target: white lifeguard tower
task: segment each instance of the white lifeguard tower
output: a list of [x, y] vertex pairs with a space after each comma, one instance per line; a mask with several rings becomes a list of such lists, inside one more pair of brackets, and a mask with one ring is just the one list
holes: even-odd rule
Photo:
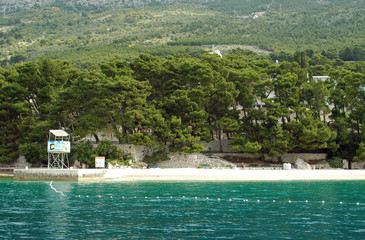
[[70, 147], [71, 149], [70, 140], [70, 136], [66, 131], [62, 130], [50, 130], [49, 132], [48, 147], [47, 146], [48, 154], [48, 168], [69, 168], [68, 154], [70, 153]]

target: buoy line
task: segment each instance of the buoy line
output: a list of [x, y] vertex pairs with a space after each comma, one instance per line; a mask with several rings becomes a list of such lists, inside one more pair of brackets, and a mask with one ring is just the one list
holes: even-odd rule
[[[120, 196], [119, 198], [124, 200], [128, 199], [132, 199], [134, 200], [138, 199], [148, 201], [152, 201], [153, 199], [162, 200], [174, 200], [178, 199], [183, 200], [190, 200], [211, 201], [224, 202], [224, 201], [228, 202], [259, 203], [270, 203], [275, 204], [286, 203], [293, 204], [297, 203], [306, 204], [311, 204], [315, 203], [323, 205], [331, 204], [348, 205], [353, 205], [360, 206], [365, 205], [359, 202], [347, 202], [341, 201], [337, 202], [333, 201], [317, 200], [318, 201], [301, 200], [303, 201], [297, 200], [288, 200], [282, 199], [284, 200], [271, 199], [273, 200], [266, 199], [264, 200], [258, 199], [236, 198], [227, 198], [227, 199], [208, 197], [189, 197], [183, 196], [177, 197], [169, 196], [165, 197], [157, 196], [146, 196], [142, 197], [132, 196], [128, 197], [124, 196]], [[109, 194], [104, 197], [111, 199], [118, 199], [118, 197]], [[52, 189], [61, 194], [65, 196], [62, 192], [57, 190], [53, 187], [51, 181], [50, 185]], [[96, 198], [103, 198], [103, 195], [95, 195]], [[74, 197], [81, 198], [81, 195], [77, 195]], [[86, 195], [84, 197], [88, 198], [92, 196]]]
[[56, 192], [62, 194], [60, 195], [65, 196], [65, 194], [63, 194], [63, 192], [56, 190], [52, 185], [53, 181], [50, 182], [50, 187]]

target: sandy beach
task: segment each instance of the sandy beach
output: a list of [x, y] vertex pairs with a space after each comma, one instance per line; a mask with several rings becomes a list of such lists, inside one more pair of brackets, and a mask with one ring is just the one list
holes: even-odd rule
[[78, 181], [96, 181], [105, 180], [128, 181], [280, 181], [303, 180], [365, 180], [365, 170], [278, 170], [254, 170], [232, 169], [199, 169], [193, 168], [157, 169], [134, 169], [129, 168], [125, 169], [18, 169], [14, 171], [14, 180], [31, 180]]
[[125, 169], [123, 170], [118, 170], [123, 172], [123, 176], [116, 178], [113, 177], [113, 171], [111, 171], [109, 176], [112, 178], [125, 181], [131, 181], [140, 180], [144, 181], [159, 180], [164, 180], [179, 181], [183, 180], [202, 181], [275, 181], [298, 180], [365, 180], [365, 170], [241, 170], [219, 169]]

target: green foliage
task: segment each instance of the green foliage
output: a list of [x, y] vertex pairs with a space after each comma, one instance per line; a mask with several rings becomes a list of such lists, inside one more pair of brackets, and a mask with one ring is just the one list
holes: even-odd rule
[[30, 142], [32, 143], [27, 143], [20, 145], [19, 150], [20, 148], [20, 154], [24, 156], [29, 163], [38, 163], [43, 162], [43, 163], [47, 162], [47, 153], [46, 148], [44, 145], [36, 144], [38, 143], [34, 143]]
[[231, 144], [235, 145], [232, 148], [233, 150], [251, 154], [258, 156], [260, 155], [260, 151], [262, 148], [262, 146], [257, 142], [251, 142], [242, 138], [238, 138], [234, 140], [235, 141]]
[[333, 168], [343, 168], [342, 158], [336, 157], [332, 157], [332, 158], [328, 160], [328, 162], [332, 169]]
[[[305, 51], [306, 55], [312, 58], [313, 50], [332, 60], [338, 58], [347, 61], [355, 61], [364, 60], [364, 8], [364, 2], [354, 0], [342, 1], [338, 0], [326, 1], [310, 0], [306, 1], [292, 0], [271, 1], [265, 0], [244, 0], [206, 1], [186, 0], [183, 4], [179, 1], [132, 1], [101, 1], [87, 4], [72, 4], [67, 1], [38, 1], [34, 8], [31, 1], [18, 1], [15, 6], [10, 7], [8, 3], [0, 3], [0, 8], [12, 13], [0, 18], [0, 61], [3, 65], [14, 64], [42, 57], [67, 60], [79, 68], [87, 68], [95, 64], [104, 63], [115, 57], [131, 60], [144, 53], [162, 57], [174, 54], [188, 54], [198, 57], [213, 45], [254, 45], [270, 51], [274, 60], [285, 61], [293, 61], [292, 53]], [[302, 68], [305, 64], [300, 55], [298, 62]]]
[[271, 127], [267, 133], [263, 138], [263, 148], [266, 150], [264, 151], [269, 153], [267, 154], [272, 157], [277, 157], [281, 156], [286, 153], [290, 150], [292, 149], [289, 138], [290, 135], [285, 132], [281, 126], [274, 126], [276, 127]]
[[321, 121], [310, 116], [306, 117], [301, 117], [299, 121], [289, 123], [288, 127], [292, 133], [291, 143], [294, 149], [296, 148], [310, 150], [320, 149], [324, 149], [328, 148], [328, 143], [334, 141], [336, 138], [336, 133], [331, 131], [329, 127], [324, 125]]
[[81, 163], [86, 163], [88, 167], [95, 167], [95, 156], [101, 156], [105, 157], [106, 164], [110, 163], [114, 165], [118, 164], [121, 165], [129, 165], [129, 163], [132, 158], [129, 154], [126, 154], [119, 148], [110, 141], [105, 140], [99, 143], [96, 148], [93, 148], [91, 142], [87, 141], [75, 146], [73, 149], [73, 158]]
[[[204, 151], [199, 141], [234, 139], [234, 149], [260, 156], [280, 156], [288, 152], [317, 151], [334, 153], [351, 161], [362, 159], [361, 138], [364, 134], [365, 104], [365, 62], [345, 62], [341, 64], [322, 55], [314, 53], [311, 58], [304, 52], [294, 53], [292, 62], [273, 62], [270, 58], [245, 50], [236, 49], [221, 58], [216, 54], [194, 57], [184, 54], [162, 57], [144, 54], [131, 61], [113, 58], [109, 61], [85, 70], [77, 70], [65, 61], [42, 59], [32, 62], [25, 62], [8, 69], [0, 69], [0, 152], [0, 162], [10, 162], [16, 160], [21, 153], [26, 154], [30, 161], [45, 160], [40, 146], [45, 146], [49, 129], [58, 129], [62, 127], [71, 134], [73, 141], [77, 142], [87, 136], [94, 136], [97, 147], [93, 150], [89, 142], [77, 146], [75, 158], [93, 167], [95, 155], [106, 156], [107, 160], [125, 164], [131, 159], [110, 142], [100, 141], [100, 134], [115, 137], [119, 142], [147, 146], [169, 146], [170, 151], [183, 151], [189, 153]], [[323, 74], [331, 77], [324, 81], [314, 81], [310, 75]]]
[[94, 166], [95, 162], [95, 156], [96, 156], [93, 150], [92, 145], [89, 141], [87, 141], [77, 145], [76, 145], [72, 148], [72, 152], [73, 158], [81, 163], [85, 163], [89, 166]]
[[104, 140], [97, 145], [97, 146], [94, 150], [94, 151], [95, 156], [104, 156], [106, 160], [106, 163], [118, 164], [123, 165], [129, 165], [129, 161], [131, 160], [131, 156], [127, 154], [126, 154], [119, 148], [110, 141]]
[[138, 132], [131, 136], [130, 136], [129, 141], [131, 144], [138, 145], [149, 146], [153, 146], [157, 143], [156, 142], [153, 138], [155, 137], [150, 134], [146, 134], [141, 132]]
[[[0, 132], [1, 136], [0, 141], [0, 162], [8, 162], [15, 161], [19, 156], [19, 141], [22, 137], [23, 133], [21, 131], [19, 126], [22, 124], [22, 118], [26, 117], [29, 113], [29, 103], [23, 100], [26, 96], [26, 90], [16, 83], [7, 82], [3, 83], [0, 89]], [[9, 73], [5, 73], [6, 75]]]
[[356, 152], [356, 156], [353, 159], [354, 161], [361, 162], [365, 161], [365, 146], [364, 142], [361, 142], [359, 145], [359, 147]]

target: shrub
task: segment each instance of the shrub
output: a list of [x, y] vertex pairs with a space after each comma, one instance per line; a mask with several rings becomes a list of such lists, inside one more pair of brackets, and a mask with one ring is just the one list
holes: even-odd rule
[[20, 145], [20, 153], [25, 157], [27, 161], [31, 163], [35, 163], [39, 162], [43, 159], [47, 159], [47, 153], [44, 147], [39, 144], [35, 143], [27, 143]]
[[342, 158], [337, 157], [333, 157], [329, 159], [328, 162], [332, 169], [333, 168], [343, 168]]
[[113, 165], [119, 164], [120, 165], [129, 165], [129, 161], [133, 159], [131, 155], [125, 153], [119, 148], [110, 141], [104, 140], [105, 141], [101, 141], [95, 149], [94, 151], [96, 156], [104, 156], [106, 160], [106, 164], [110, 163]]
[[133, 159], [131, 155], [124, 153], [121, 149], [116, 146], [110, 141], [101, 141], [95, 149], [93, 149], [91, 143], [88, 141], [79, 145], [74, 148], [74, 158], [81, 163], [86, 163], [90, 168], [95, 167], [95, 156], [101, 156], [105, 157], [106, 164], [110, 163], [113, 165], [119, 164], [120, 165], [129, 165], [129, 161]]
[[72, 150], [72, 154], [74, 159], [75, 159], [81, 163], [85, 163], [90, 167], [96, 166], [95, 165], [95, 160], [94, 162], [95, 156], [90, 141], [87, 141], [83, 143], [75, 146]]

